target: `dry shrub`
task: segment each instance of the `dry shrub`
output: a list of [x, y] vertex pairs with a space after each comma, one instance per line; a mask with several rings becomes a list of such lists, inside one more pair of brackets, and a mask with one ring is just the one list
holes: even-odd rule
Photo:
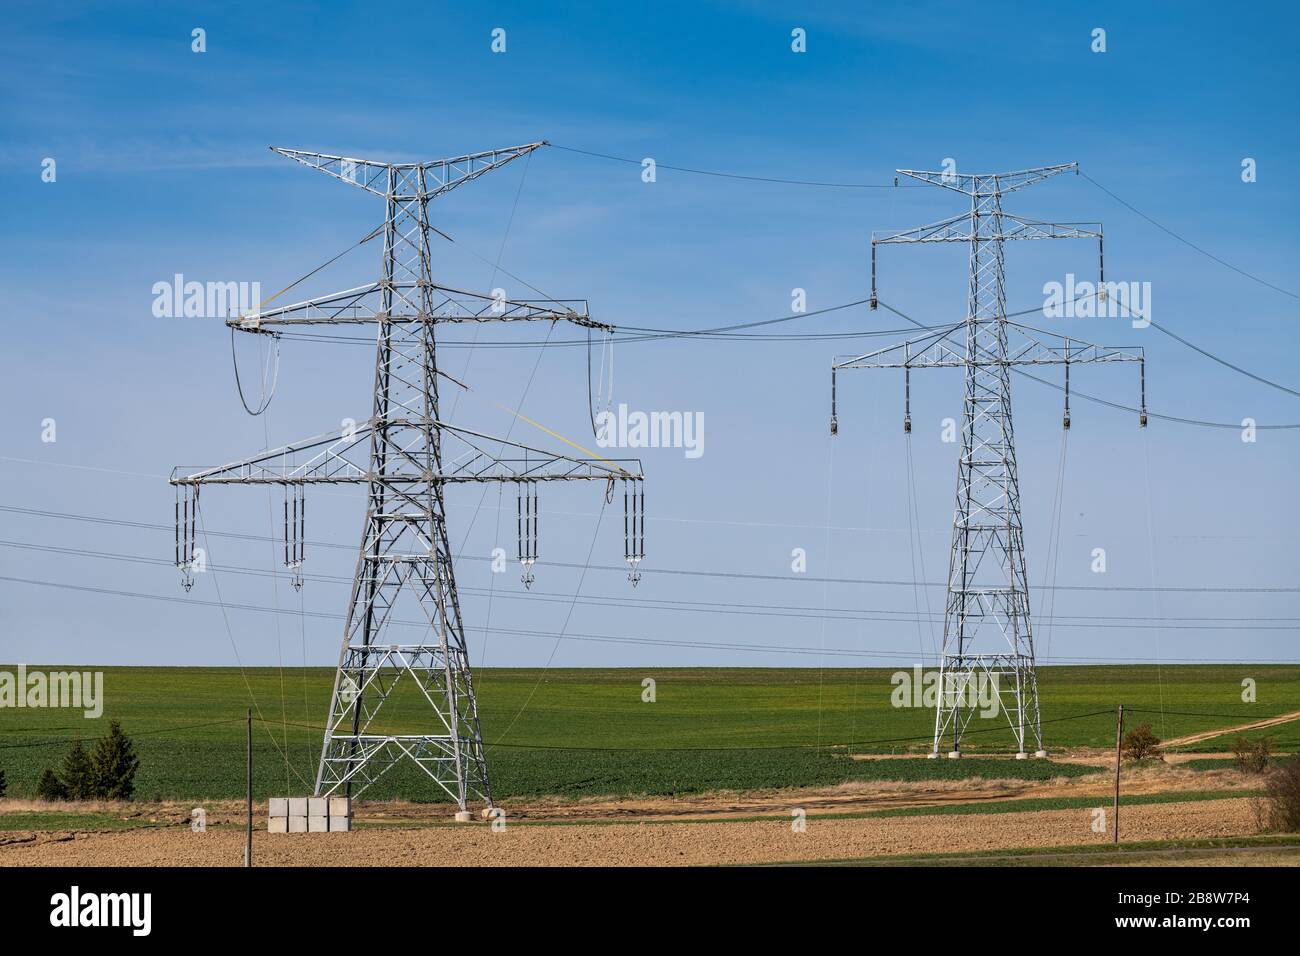
[[1253, 743], [1242, 736], [1238, 736], [1233, 747], [1233, 758], [1236, 768], [1243, 772], [1254, 774], [1263, 773], [1268, 767], [1270, 758], [1272, 754], [1272, 738], [1264, 737]]
[[1300, 755], [1294, 757], [1274, 767], [1266, 779], [1264, 793], [1258, 804], [1259, 824], [1267, 831], [1292, 833], [1300, 832]]
[[1121, 744], [1121, 752], [1124, 758], [1131, 761], [1137, 761], [1157, 756], [1159, 752], [1160, 739], [1153, 733], [1150, 723], [1143, 723], [1124, 735]]

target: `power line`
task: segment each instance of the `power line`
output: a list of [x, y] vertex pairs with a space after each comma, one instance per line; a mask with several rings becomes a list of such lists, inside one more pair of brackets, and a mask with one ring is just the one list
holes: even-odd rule
[[[1146, 414], [1151, 418], [1192, 426], [1222, 429], [1239, 430], [1243, 427], [1242, 423], [1210, 421], [1169, 415], [1148, 410]], [[1072, 386], [1070, 390], [1071, 397], [1078, 397], [1091, 402], [1135, 414], [1141, 414], [1140, 408], [1100, 398], [1077, 389]], [[1059, 391], [1064, 391], [1064, 386], [1041, 378], [1018, 368], [1012, 370], [1026, 378]], [[1287, 430], [1300, 429], [1300, 423], [1267, 424], [1257, 423], [1254, 427], [1258, 430]]]
[[1149, 223], [1190, 248], [1223, 266], [1249, 279], [1273, 290], [1293, 298], [1300, 299], [1300, 295], [1274, 284], [1240, 268], [1212, 253], [1165, 226], [1120, 197], [1087, 174], [1080, 171], [1080, 175], [1113, 199]]
[[[1220, 257], [1156, 220], [1081, 170], [1077, 170], [1078, 174], [1121, 205], [1161, 231], [1200, 254], [1238, 274], [1272, 290], [1299, 300], [1300, 294], [1272, 283]], [[699, 168], [678, 166], [655, 161], [655, 168], [717, 178], [776, 184], [837, 188], [874, 189], [921, 188], [922, 183], [876, 183], [803, 180], [776, 177], [740, 174]], [[551, 143], [552, 148], [568, 152], [625, 164], [642, 166], [645, 161], [632, 158]]]
[[[559, 745], [506, 744], [488, 741], [487, 746], [515, 747], [533, 750], [569, 750], [599, 752], [668, 752], [672, 753], [695, 752], [734, 752], [801, 749], [818, 750], [829, 748], [858, 748], [889, 743], [929, 742], [932, 738], [927, 735], [812, 744], [772, 745], [748, 747], [702, 747], [662, 748], [571, 747]], [[1114, 715], [1112, 710], [1106, 710], [1058, 717], [1040, 722], [1046, 724]], [[1005, 732], [1001, 727], [967, 730], [966, 734], [975, 734]]]
[[[654, 161], [655, 168], [711, 177], [774, 184], [837, 188], [874, 189], [912, 188], [912, 184], [847, 182], [815, 181], [741, 174], [672, 165]], [[574, 153], [621, 163], [642, 166], [645, 161], [551, 143], [552, 148]]]
[[[709, 518], [647, 515], [644, 520], [651, 522], [732, 526], [748, 528], [792, 528], [821, 531], [826, 529], [827, 525], [766, 521], [749, 521]], [[43, 459], [0, 455], [0, 461], [82, 470], [164, 481], [166, 476], [158, 473], [140, 472]], [[1171, 534], [1164, 536], [1172, 540], [1221, 540], [1238, 541], [1281, 540], [1292, 541], [1300, 539], [1300, 534], [1259, 535]], [[881, 534], [908, 534], [910, 529], [835, 524], [829, 526], [831, 530], [855, 532], [865, 531]], [[594, 518], [596, 513], [567, 511], [556, 509], [552, 513], [560, 516]], [[951, 529], [936, 529], [916, 528], [912, 533], [949, 536]], [[323, 492], [319, 493], [335, 497], [351, 497], [342, 492]], [[449, 507], [471, 508], [475, 505], [449, 503]], [[325, 544], [326, 547], [344, 547], [338, 544]], [[1074, 537], [1082, 537], [1082, 532], [1075, 532]], [[9, 509], [0, 505], [0, 511]]]
[[[1239, 374], [1265, 385], [1296, 397], [1300, 397], [1300, 391], [1291, 388], [1261, 376], [1225, 359], [1218, 355], [1191, 342], [1152, 320], [1149, 316], [1134, 312], [1120, 296], [1114, 296], [1115, 304], [1122, 308], [1128, 317], [1144, 321], [1147, 325], [1207, 358]], [[1085, 299], [1095, 297], [1099, 294], [1095, 292], [1089, 295], [1082, 295], [1075, 299], [1076, 303]]]
[[[723, 337], [726, 332], [792, 320], [799, 317], [823, 314], [862, 304], [871, 300], [859, 300], [854, 302], [808, 313], [792, 315], [782, 318], [709, 330], [680, 331], [650, 329], [633, 326], [620, 326], [633, 331], [659, 334], [623, 337], [618, 341], [645, 341], [677, 337]], [[1300, 398], [1300, 392], [1263, 377], [1197, 346], [1148, 318], [1148, 323], [1159, 331], [1217, 363], [1253, 380]], [[1292, 297], [1299, 298], [1296, 294], [1271, 284], [1217, 257], [1147, 216], [1084, 173], [1079, 173], [1113, 198], [1146, 220], [1195, 250], [1234, 270], [1245, 276]], [[858, 184], [813, 183], [757, 177], [735, 176], [731, 174], [682, 167], [664, 166], [666, 168], [705, 175], [807, 185], [868, 185]], [[767, 341], [806, 341], [818, 338], [854, 338], [888, 333], [833, 333], [817, 335], [763, 336]], [[1149, 412], [1152, 417], [1184, 424], [1198, 425], [1206, 427], [1237, 428], [1242, 427], [1235, 423], [1217, 423]], [[557, 148], [613, 160], [640, 165], [640, 161], [564, 147]], [[589, 339], [555, 343], [572, 346], [590, 345]], [[1298, 423], [1294, 425], [1281, 425], [1255, 426], [1259, 428], [1300, 428]], [[1008, 314], [1008, 317], [1041, 311], [1041, 307]], [[885, 307], [916, 325], [914, 320], [895, 309]], [[1089, 401], [1102, 401], [1084, 393], [1077, 393]], [[507, 347], [524, 347], [513, 343], [500, 343]], [[1047, 384], [1034, 376], [1028, 375], [1035, 380]], [[1131, 314], [1126, 303], [1120, 303]], [[525, 281], [508, 273], [518, 281]], [[450, 241], [456, 241], [443, 234]], [[1138, 410], [1120, 406], [1132, 411]], [[541, 343], [544, 347], [550, 343]]]
[[[507, 743], [500, 741], [485, 742], [487, 746], [524, 750], [627, 753], [722, 753], [764, 751], [807, 750], [847, 747], [863, 747], [877, 744], [929, 741], [930, 736], [907, 736], [822, 744], [800, 744], [712, 747], [598, 747], [578, 745]], [[243, 719], [229, 718], [199, 723], [176, 725], [133, 732], [132, 737], [152, 736], [227, 725]], [[1260, 716], [1222, 713], [1184, 712], [1165, 711], [1169, 715], [1224, 720], [1257, 720]], [[63, 744], [75, 738], [70, 736], [43, 740], [0, 744], [0, 750], [22, 749]], [[1041, 721], [1045, 724], [1112, 716], [1113, 711], [1105, 710], [1063, 716]], [[319, 733], [323, 728], [318, 725], [287, 721], [287, 726]], [[1132, 713], [1161, 713], [1154, 710], [1136, 707], [1125, 707]], [[982, 733], [999, 732], [1001, 728], [984, 728], [966, 733]], [[50, 728], [61, 730], [70, 728]]]
[[[1146, 414], [1151, 418], [1195, 426], [1239, 430], [1243, 427], [1240, 423], [1209, 421], [1169, 415], [1148, 410]], [[1143, 413], [1143, 409], [1098, 397], [1071, 387], [1069, 394], [1094, 403], [1139, 415]], [[879, 300], [877, 304], [923, 330], [931, 330], [934, 326], [927, 326], [898, 309]], [[1064, 386], [1036, 376], [1018, 367], [1012, 367], [1011, 371], [1038, 383], [1065, 392]], [[1254, 427], [1258, 430], [1281, 430], [1300, 429], [1300, 423], [1268, 424], [1257, 423]], [[1277, 388], [1289, 391], [1285, 387], [1261, 378], [1243, 369], [1238, 369], [1244, 374]], [[1232, 367], [1227, 361], [1211, 355], [1198, 347], [1191, 346], [1223, 364]], [[1024, 310], [1017, 313], [1008, 313], [1008, 317], [1027, 314], [1036, 310]], [[1179, 339], [1183, 344], [1190, 345], [1186, 340]], [[1159, 330], [1173, 336], [1167, 330]]]
[[[727, 330], [751, 328], [829, 313], [861, 305], [869, 301], [864, 299], [841, 304], [810, 312], [713, 329], [685, 330], [661, 330], [649, 329], [630, 335], [612, 335], [611, 341], [621, 344], [679, 339], [728, 342], [800, 342], [855, 340], [902, 333], [908, 330], [900, 329], [837, 333], [767, 334], [746, 334]], [[1300, 391], [1266, 378], [1193, 343], [1146, 317], [1149, 326], [1222, 366], [1252, 380], [1300, 398]], [[482, 343], [440, 342], [440, 347], [517, 349], [591, 347], [588, 339]], [[323, 333], [281, 333], [283, 338], [307, 342], [356, 344], [374, 347], [373, 339]], [[1236, 430], [1242, 427], [1240, 423], [1211, 421], [1148, 411], [1149, 418], [1194, 426]], [[1073, 388], [1070, 393], [1088, 401], [1115, 409], [1140, 414], [1140, 408], [1103, 399]], [[923, 324], [889, 304], [878, 300], [878, 305], [906, 320], [919, 329], [933, 331], [944, 327]], [[1300, 423], [1256, 424], [1257, 430], [1286, 430], [1300, 428]], [[1060, 386], [1015, 367], [1015, 372], [1040, 384], [1063, 390]], [[1008, 318], [1041, 313], [1042, 306], [1007, 313]], [[623, 325], [620, 329], [638, 330], [642, 327]]]
[[[571, 752], [648, 753], [739, 753], [759, 751], [817, 750], [829, 747], [865, 747], [877, 744], [914, 742], [930, 738], [913, 736], [818, 744], [801, 744], [711, 747], [598, 747], [575, 745], [508, 743], [497, 741], [484, 742], [486, 746], [508, 749]], [[169, 733], [230, 723], [243, 718], [237, 718], [199, 724], [170, 726], [136, 733], [132, 736], [142, 736]], [[0, 749], [15, 749], [55, 745], [67, 742], [72, 736], [43, 741], [29, 741], [13, 744], [0, 744]], [[1106, 710], [1064, 716], [1042, 721], [1043, 724], [1110, 716], [1114, 713]], [[319, 733], [325, 728], [317, 725], [289, 721], [286, 725]], [[968, 733], [981, 733], [996, 732], [1001, 728], [985, 728]]]
[[[819, 750], [827, 748], [861, 748], [884, 744], [927, 742], [932, 738], [926, 735], [846, 741], [823, 744], [808, 743], [743, 746], [649, 747], [599, 747], [579, 745], [512, 743], [500, 741], [485, 741], [485, 746], [516, 750], [611, 753], [739, 753], [777, 751]], [[229, 724], [243, 719], [234, 718], [187, 725], [176, 725], [132, 733], [137, 737], [171, 733]], [[43, 740], [0, 744], [0, 750], [21, 749], [66, 744], [73, 736]], [[1113, 710], [1103, 710], [1063, 716], [1042, 720], [1042, 725], [1113, 716]], [[1166, 712], [1171, 715], [1223, 719], [1256, 719], [1258, 715], [1244, 715], [1179, 712]], [[318, 725], [287, 721], [287, 726], [319, 734], [324, 728]], [[979, 728], [965, 732], [971, 734], [1000, 732], [1002, 728]], [[1158, 713], [1152, 710], [1131, 707], [1126, 709], [1136, 713]]]
[[[837, 188], [872, 189], [921, 188], [922, 183], [877, 183], [806, 180], [734, 173], [693, 167], [680, 166], [654, 161], [655, 168], [717, 178], [774, 184]], [[1128, 210], [1179, 242], [1224, 267], [1256, 283], [1294, 299], [1300, 299], [1300, 294], [1272, 283], [1218, 256], [1153, 218], [1080, 169], [1078, 174]], [[644, 160], [551, 143], [552, 148], [572, 153], [619, 163], [642, 166]]]
[[[814, 310], [788, 314], [773, 318], [703, 329], [664, 329], [624, 324], [618, 324], [611, 340], [618, 344], [679, 339], [755, 342], [771, 342], [848, 340], [898, 334], [906, 329], [817, 333], [751, 334], [743, 331], [833, 313], [867, 304], [870, 299], [859, 299]], [[439, 347], [466, 348], [505, 348], [510, 349], [572, 347], [589, 347], [589, 339], [548, 339], [516, 342], [478, 343], [453, 340], [439, 340]], [[296, 333], [279, 333], [285, 338], [307, 341], [344, 342], [374, 346], [374, 339], [323, 333]]]
[[[914, 582], [909, 580], [825, 577], [805, 575], [779, 575], [748, 572], [693, 569], [642, 567], [642, 573], [699, 577], [838, 584], [843, 585], [948, 587], [946, 582]], [[1300, 593], [1300, 587], [1276, 586], [1272, 587], [1208, 585], [1192, 587], [1159, 587], [1095, 585], [1042, 585], [1035, 586], [1035, 590], [1051, 590], [1093, 592], [1143, 593], [1154, 591], [1173, 593]], [[0, 511], [35, 516], [161, 531], [175, 532], [171, 525], [0, 505]], [[205, 532], [208, 536], [260, 542], [277, 539], [253, 534], [211, 531]], [[352, 551], [353, 547], [339, 543], [307, 540], [306, 544], [316, 547]], [[491, 557], [461, 552], [453, 556], [458, 560], [489, 562]], [[589, 569], [626, 574], [626, 567], [592, 564]], [[581, 568], [587, 565], [549, 560], [546, 565], [559, 568]]]
[[1207, 358], [1233, 371], [1257, 382], [1286, 393], [1296, 397], [1300, 397], [1300, 391], [1291, 388], [1261, 376], [1229, 361], [1185, 339], [1166, 328], [1148, 319], [1150, 326]]
[[[719, 752], [726, 753], [732, 750], [765, 750], [820, 749], [831, 747], [871, 747], [876, 744], [909, 744], [932, 739], [928, 736], [880, 737], [870, 740], [849, 740], [831, 744], [808, 744], [768, 745], [764, 747], [633, 747], [626, 748], [612, 747], [583, 747], [571, 748], [552, 745], [520, 744], [519, 747], [532, 750], [593, 750], [599, 752], [626, 753], [652, 753], [656, 752], [677, 753], [704, 753]], [[1114, 710], [1093, 710], [1086, 714], [1071, 714], [1067, 717], [1056, 717], [1040, 723], [1058, 723], [1112, 715]], [[985, 727], [970, 731], [966, 734], [998, 734], [1005, 731], [1000, 727]], [[489, 742], [486, 747], [510, 747], [510, 744], [496, 744]]]
[[[814, 657], [824, 654], [835, 657], [882, 658], [918, 662], [918, 655], [911, 651], [779, 645], [626, 636], [494, 627], [490, 629], [493, 634], [544, 639], [561, 638], [586, 643], [607, 643], [640, 646], [682, 648], [715, 651], [772, 653]], [[133, 599], [234, 610], [273, 614], [299, 614], [311, 618], [335, 621], [345, 620], [345, 616], [324, 612], [302, 611], [251, 604], [213, 601], [178, 595], [162, 595], [128, 591], [120, 589], [0, 576], [1, 581]], [[1161, 657], [1161, 662], [1170, 663], [1293, 664], [1300, 660], [1273, 658], [1245, 660], [1240, 658], [1175, 658]], [[1155, 659], [1147, 657], [1114, 657], [1059, 656], [1042, 659], [1065, 663], [1095, 664], [1122, 661], [1132, 663], [1155, 663]], [[428, 621], [391, 619], [389, 624], [427, 629]], [[488, 631], [488, 628], [467, 626], [467, 630]]]
[[1213, 714], [1201, 712], [1190, 712], [1159, 710], [1152, 710], [1125, 705], [1126, 712], [1139, 713], [1158, 713], [1168, 716], [1183, 716], [1241, 720], [1253, 722], [1261, 720], [1266, 720], [1282, 715], [1268, 715], [1261, 717], [1258, 713], [1246, 715], [1230, 714]]
[[[721, 613], [731, 615], [803, 618], [821, 620], [905, 622], [943, 620], [943, 614], [927, 611], [880, 608], [818, 607], [780, 604], [698, 601], [590, 595], [576, 600], [578, 604], [595, 607], [641, 607], [645, 609], [698, 613]], [[1206, 627], [1202, 629], [1290, 629], [1300, 624], [1300, 617], [1230, 616], [1226, 617], [1198, 616], [1081, 615], [1036, 615], [1036, 620], [1046, 622], [1071, 621], [1104, 621], [1129, 623], [1096, 624], [1061, 624], [1068, 627], [1103, 627], [1112, 628], [1147, 626], [1130, 622], [1185, 622], [1192, 625], [1207, 622], [1250, 622], [1228, 627]], [[4, 540], [0, 540], [0, 547], [173, 568], [174, 561], [162, 558]], [[461, 585], [463, 593], [485, 596], [491, 594], [506, 600], [539, 601], [543, 603], [574, 603], [574, 595], [540, 591], [517, 594]], [[279, 579], [279, 572], [233, 565], [210, 565], [211, 570], [248, 576]], [[330, 584], [350, 584], [352, 579], [338, 575], [313, 574], [301, 576], [303, 581]], [[1276, 625], [1266, 628], [1253, 625]]]
[[[183, 725], [178, 725], [142, 731], [132, 731], [131, 737], [140, 737], [206, 728], [245, 721], [245, 717], [236, 717]], [[59, 738], [49, 741], [27, 741], [20, 743], [12, 743], [0, 744], [0, 750], [21, 749], [44, 746], [51, 746], [80, 738], [75, 736]], [[49, 728], [53, 729], [68, 729], [66, 728]]]

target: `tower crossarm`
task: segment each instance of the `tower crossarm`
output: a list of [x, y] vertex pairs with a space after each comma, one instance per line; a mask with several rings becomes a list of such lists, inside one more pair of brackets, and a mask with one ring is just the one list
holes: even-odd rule
[[965, 335], [968, 323], [959, 323], [854, 357], [838, 358], [832, 362], [831, 401], [831, 434], [838, 432], [838, 373], [845, 369], [903, 369], [905, 373], [905, 429], [910, 431], [910, 372], [915, 369], [976, 367], [985, 370], [1004, 368], [1059, 365], [1065, 367], [1065, 426], [1069, 426], [1070, 367], [1083, 364], [1134, 363], [1139, 364], [1139, 424], [1146, 425], [1145, 355], [1143, 347], [1123, 348], [1098, 344], [1004, 320], [1000, 323], [1005, 335], [992, 338]]
[[[468, 291], [417, 280], [372, 283], [283, 306], [227, 319], [226, 324], [238, 330], [252, 332], [274, 332], [281, 328], [310, 325], [351, 325], [373, 323], [419, 324], [428, 321], [436, 324], [538, 321], [563, 321], [588, 328], [611, 332], [615, 327], [590, 318], [587, 300], [515, 300], [492, 294]], [[391, 308], [385, 311], [383, 303], [385, 289], [392, 289]]]
[[427, 180], [426, 194], [428, 198], [436, 197], [548, 144], [545, 140], [533, 143], [474, 153], [456, 157], [437, 160], [423, 164]]
[[[1032, 219], [1003, 212], [992, 214], [996, 220], [995, 229], [981, 231], [980, 240], [997, 240], [1001, 241], [1076, 238], [1103, 238], [1102, 225], [1094, 222], [1058, 223]], [[975, 216], [968, 213], [926, 225], [905, 230], [872, 234], [872, 246], [896, 244], [951, 242], [970, 242], [974, 235]]]
[[1093, 222], [1073, 222], [1059, 223], [1037, 220], [1002, 212], [998, 214], [999, 229], [981, 238], [1000, 240], [1025, 240], [1079, 238], [1103, 239], [1102, 223]]
[[[1098, 287], [1104, 287], [1104, 236], [1102, 224], [1097, 222], [1051, 222], [1004, 212], [1000, 204], [1003, 195], [1068, 170], [1077, 170], [1077, 164], [1072, 163], [1001, 174], [964, 174], [902, 170], [898, 172], [931, 184], [951, 189], [970, 197], [971, 209], [965, 213], [922, 226], [901, 230], [872, 233], [870, 258], [871, 280], [870, 309], [877, 309], [877, 246], [922, 243], [969, 243], [973, 247], [1000, 248], [1005, 241], [1060, 239], [1095, 239], [1098, 244]], [[967, 320], [1005, 319], [1005, 315], [997, 316], [972, 312]]]
[[942, 187], [967, 195], [1005, 194], [1024, 188], [1061, 173], [1077, 169], [1077, 163], [1069, 163], [995, 174], [975, 173], [959, 173], [954, 170], [944, 171], [930, 171], [899, 169], [895, 172], [925, 183]]
[[832, 364], [833, 373], [842, 369], [867, 368], [915, 368], [918, 364], [933, 367], [942, 367], [965, 364], [965, 341], [954, 341], [954, 336], [964, 328], [964, 323], [956, 323], [898, 343], [880, 348], [855, 357], [837, 357]]
[[984, 355], [978, 349], [968, 361], [967, 354], [968, 343], [955, 337], [966, 328], [963, 322], [930, 335], [917, 337], [852, 358], [838, 359], [832, 365], [833, 370], [869, 368], [903, 368], [907, 369], [964, 367], [968, 364], [1017, 366], [1026, 365], [1081, 364], [1116, 362], [1144, 362], [1144, 350], [1140, 347], [1126, 349], [1096, 344], [1006, 321], [1007, 337], [1005, 359], [990, 351]]
[[[443, 453], [444, 463], [439, 479], [449, 482], [613, 480], [641, 480], [643, 475], [640, 459], [607, 459], [581, 449], [587, 457], [582, 458], [534, 448], [511, 440], [492, 436], [461, 427], [440, 423], [443, 433]], [[488, 445], [496, 446], [500, 451], [488, 451]]]
[[389, 163], [272, 146], [271, 151], [381, 197], [389, 198], [390, 170], [394, 173], [390, 182], [397, 188], [393, 198], [425, 200], [435, 198], [486, 173], [548, 144], [540, 142], [486, 151], [421, 163]]
[[293, 442], [221, 465], [205, 467], [176, 466], [168, 480], [172, 486], [196, 486], [218, 484], [337, 484], [364, 483], [368, 481], [371, 425], [365, 424], [342, 433], [333, 432]]
[[896, 231], [872, 233], [871, 240], [873, 251], [875, 246], [887, 244], [902, 244], [920, 242], [968, 242], [972, 234], [972, 215], [966, 213], [922, 226]]
[[[389, 470], [378, 476], [370, 470], [370, 443], [374, 425], [368, 422], [342, 435], [331, 433], [295, 442], [219, 466], [203, 468], [176, 467], [168, 481], [174, 486], [243, 485], [367, 484], [373, 480], [395, 485], [403, 483], [462, 483], [600, 480], [640, 480], [643, 476], [639, 459], [578, 458], [436, 421], [443, 437], [443, 466], [437, 474], [422, 468], [416, 458], [390, 462]], [[415, 420], [388, 421], [389, 428], [407, 428], [424, 424]], [[487, 450], [490, 444], [502, 449], [500, 453]]]
[[1007, 321], [1008, 337], [1008, 365], [1087, 364], [1121, 362], [1145, 363], [1145, 351], [1143, 347], [1120, 347], [1101, 345]]

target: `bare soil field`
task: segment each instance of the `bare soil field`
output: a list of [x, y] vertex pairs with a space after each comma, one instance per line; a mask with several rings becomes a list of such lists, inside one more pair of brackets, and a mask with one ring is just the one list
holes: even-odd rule
[[[750, 864], [844, 859], [938, 852], [979, 852], [1013, 848], [1067, 846], [1108, 842], [1108, 835], [1091, 832], [1091, 811], [1073, 809], [977, 815], [808, 820], [805, 832], [794, 832], [789, 820], [734, 822], [646, 822], [622, 824], [509, 825], [499, 832], [484, 824], [459, 827], [388, 827], [358, 830], [349, 834], [254, 834], [254, 856], [259, 865], [509, 866]], [[201, 835], [177, 828], [87, 832], [12, 832], [0, 837], [0, 866], [58, 865], [236, 866], [241, 864], [244, 835], [236, 828], [211, 829]], [[1192, 803], [1133, 806], [1124, 810], [1124, 837], [1133, 841], [1243, 836], [1256, 832], [1251, 800], [1245, 797]]]
[[[1108, 843], [1109, 835], [1092, 832], [1092, 808], [1006, 810], [995, 813], [850, 818], [843, 814], [1059, 798], [1094, 798], [1108, 813], [1113, 789], [1109, 773], [1042, 781], [980, 780], [909, 782], [860, 782], [825, 788], [614, 799], [547, 798], [508, 804], [503, 832], [482, 823], [455, 825], [446, 806], [395, 801], [358, 803], [354, 812], [359, 826], [353, 833], [273, 835], [265, 832], [265, 805], [257, 806], [254, 856], [258, 865], [664, 865], [743, 864], [838, 860], [934, 853], [955, 854]], [[61, 830], [51, 805], [38, 801], [0, 800], [0, 815], [42, 813], [41, 829], [0, 829], [0, 866], [56, 865], [241, 866], [246, 809], [238, 800], [204, 803], [210, 830], [193, 834], [188, 827], [191, 803], [64, 803], [56, 806], [63, 813], [105, 823]], [[1251, 797], [1125, 806], [1122, 837], [1129, 842], [1247, 836], [1257, 831]], [[1248, 790], [1259, 782], [1234, 770], [1193, 771], [1159, 764], [1123, 770], [1122, 787], [1126, 796]], [[1269, 865], [1300, 860], [1295, 854], [1259, 853], [1258, 862]], [[804, 833], [792, 830], [792, 812], [800, 808], [808, 814]], [[1205, 866], [1234, 858], [1227, 852], [1206, 859]]]

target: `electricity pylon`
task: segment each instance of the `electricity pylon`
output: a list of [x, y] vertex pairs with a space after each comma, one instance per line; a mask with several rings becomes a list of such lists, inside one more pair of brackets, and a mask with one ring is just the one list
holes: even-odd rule
[[[910, 371], [922, 368], [963, 368], [965, 387], [960, 454], [932, 756], [939, 756], [941, 741], [951, 739], [949, 757], [959, 757], [962, 736], [974, 714], [977, 685], [982, 680], [990, 681], [1016, 741], [1018, 757], [1027, 757], [1026, 740], [1033, 739], [1037, 756], [1046, 756], [1042, 738], [1012, 418], [1010, 371], [1016, 366], [1065, 366], [1065, 428], [1069, 429], [1069, 366], [1113, 362], [1139, 362], [1141, 398], [1140, 425], [1146, 426], [1144, 353], [1141, 348], [1126, 351], [1092, 344], [1009, 321], [1006, 314], [1003, 243], [1009, 240], [1096, 238], [1101, 256], [1103, 238], [1100, 223], [1046, 223], [1002, 211], [1002, 196], [1077, 167], [1074, 163], [999, 174], [971, 174], [902, 170], [898, 173], [969, 196], [970, 212], [922, 227], [872, 236], [870, 308], [876, 309], [876, 246], [890, 244], [959, 242], [969, 244], [969, 281], [966, 319], [894, 345], [832, 364], [832, 435], [838, 431], [835, 376], [843, 368], [902, 368], [905, 388], [904, 431], [910, 433]], [[1104, 301], [1108, 289], [1101, 274], [1097, 294]]]
[[[304, 488], [314, 484], [357, 484], [367, 488], [368, 503], [315, 788], [316, 795], [358, 794], [404, 758], [414, 762], [465, 811], [473, 800], [493, 805], [447, 530], [444, 489], [457, 483], [515, 483], [520, 500], [519, 553], [527, 579], [536, 558], [537, 492], [539, 482], [594, 480], [606, 482], [606, 499], [612, 501], [616, 482], [624, 484], [625, 552], [634, 579], [644, 551], [644, 495], [639, 461], [561, 455], [448, 424], [439, 417], [439, 377], [463, 387], [437, 368], [435, 328], [446, 323], [561, 321], [612, 333], [612, 327], [589, 318], [585, 301], [520, 301], [452, 289], [432, 282], [429, 201], [546, 144], [535, 143], [425, 163], [393, 164], [271, 147], [275, 152], [384, 199], [382, 274], [378, 281], [345, 291], [227, 320], [234, 330], [271, 335], [300, 326], [377, 324], [372, 417], [358, 426], [293, 443], [214, 468], [174, 471], [170, 482], [178, 488], [177, 562], [187, 576], [193, 562], [199, 489], [206, 484], [277, 485], [285, 488], [285, 563], [295, 568], [303, 559]], [[397, 686], [413, 685], [428, 711], [420, 733], [396, 733], [379, 728], [375, 717]], [[414, 643], [380, 639], [405, 605], [426, 626]]]

